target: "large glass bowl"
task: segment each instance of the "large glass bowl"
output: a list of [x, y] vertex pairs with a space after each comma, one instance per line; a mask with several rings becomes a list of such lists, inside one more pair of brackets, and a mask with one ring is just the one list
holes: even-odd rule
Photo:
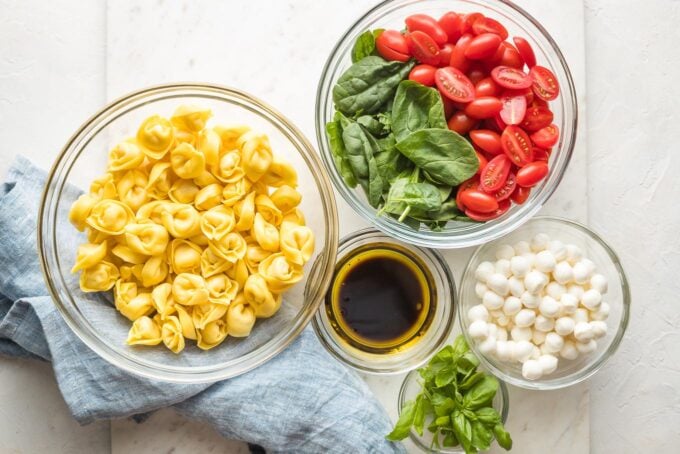
[[[459, 294], [458, 316], [463, 333], [472, 350], [479, 358], [484, 367], [503, 381], [523, 388], [541, 390], [558, 389], [576, 384], [590, 377], [597, 372], [614, 353], [620, 344], [628, 324], [631, 300], [630, 290], [626, 276], [618, 257], [609, 245], [595, 233], [585, 226], [576, 222], [556, 217], [536, 217], [511, 234], [501, 239], [486, 244], [478, 248], [468, 262], [462, 278]], [[580, 354], [576, 360], [559, 359], [558, 367], [556, 371], [535, 381], [525, 379], [522, 375], [520, 363], [503, 363], [493, 356], [480, 352], [476, 341], [470, 338], [468, 332], [469, 320], [467, 314], [471, 307], [482, 302], [475, 292], [476, 279], [474, 275], [479, 264], [484, 261], [494, 261], [497, 248], [502, 244], [512, 245], [520, 241], [530, 241], [533, 236], [541, 232], [546, 233], [553, 239], [561, 240], [565, 244], [575, 244], [581, 248], [584, 256], [593, 261], [597, 267], [597, 273], [603, 274], [608, 279], [608, 290], [602, 297], [610, 306], [610, 314], [606, 321], [608, 328], [606, 336], [597, 340], [597, 350], [587, 354]]]
[[[318, 155], [303, 134], [276, 110], [249, 95], [227, 87], [199, 84], [178, 84], [152, 87], [128, 95], [111, 103], [84, 123], [68, 142], [54, 164], [47, 181], [39, 216], [38, 245], [46, 281], [55, 303], [69, 326], [82, 341], [103, 358], [114, 365], [136, 374], [155, 379], [186, 383], [208, 382], [227, 378], [243, 373], [260, 365], [284, 349], [304, 328], [319, 307], [333, 273], [338, 242], [338, 219], [332, 188]], [[181, 104], [198, 104], [212, 109], [214, 123], [243, 124], [268, 135], [275, 155], [291, 163], [298, 172], [302, 202], [300, 207], [316, 237], [316, 251], [306, 266], [303, 280], [285, 294], [281, 310], [272, 319], [258, 320], [249, 338], [229, 338], [221, 345], [209, 351], [201, 351], [192, 343], [178, 356], [162, 347], [127, 346], [125, 340], [131, 323], [112, 307], [110, 292], [84, 294], [79, 288], [78, 275], [69, 273], [74, 262], [77, 245], [85, 241], [85, 235], [77, 231], [68, 221], [68, 210], [82, 188], [87, 188], [95, 177], [105, 172], [109, 148], [124, 138], [134, 135], [142, 120], [153, 114], [168, 116]]]
[[[537, 20], [515, 4], [504, 0], [388, 0], [381, 3], [359, 18], [341, 38], [331, 53], [325, 65], [317, 91], [316, 112], [316, 126], [317, 138], [324, 163], [337, 190], [353, 209], [380, 230], [403, 241], [427, 247], [442, 248], [458, 248], [476, 245], [502, 236], [518, 227], [536, 214], [556, 189], [565, 172], [575, 144], [577, 125], [577, 105], [575, 87], [567, 64], [558, 46]], [[361, 188], [349, 188], [336, 168], [324, 126], [333, 119], [334, 109], [332, 90], [339, 77], [351, 64], [350, 54], [357, 37], [365, 31], [381, 28], [401, 30], [404, 26], [404, 18], [415, 13], [425, 13], [437, 18], [447, 11], [454, 11], [462, 13], [476, 11], [503, 23], [511, 36], [523, 36], [530, 42], [540, 65], [550, 68], [556, 76], [561, 88], [560, 96], [550, 104], [554, 114], [554, 121], [561, 133], [550, 159], [550, 172], [547, 178], [533, 189], [529, 198], [523, 205], [514, 205], [503, 217], [484, 223], [449, 222], [442, 231], [432, 231], [424, 227], [417, 231], [406, 225], [388, 216], [377, 216], [377, 210], [369, 204]]]

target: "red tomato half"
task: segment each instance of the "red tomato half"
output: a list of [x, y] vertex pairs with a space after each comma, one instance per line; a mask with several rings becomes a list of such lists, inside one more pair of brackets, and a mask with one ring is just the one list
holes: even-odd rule
[[421, 64], [413, 67], [409, 74], [409, 80], [414, 81], [426, 86], [435, 86], [434, 75], [437, 68], [431, 65]]
[[395, 30], [385, 30], [377, 37], [375, 44], [378, 52], [385, 60], [407, 62], [410, 58], [409, 47], [406, 38], [399, 32]]
[[464, 34], [472, 31], [474, 23], [478, 20], [484, 18], [483, 14], [477, 12], [474, 12], [463, 15], [462, 18], [464, 25]]
[[553, 119], [553, 113], [548, 107], [536, 107], [529, 107], [521, 124], [522, 128], [530, 132], [538, 131], [539, 130], [550, 125]]
[[502, 107], [502, 103], [498, 98], [491, 96], [487, 96], [485, 97], [479, 97], [470, 102], [465, 108], [465, 114], [470, 117], [479, 119], [490, 118], [499, 113]]
[[503, 153], [500, 135], [491, 130], [478, 129], [476, 130], [470, 131], [470, 138], [473, 144], [489, 154], [496, 155]]
[[525, 131], [518, 127], [510, 125], [506, 127], [501, 136], [501, 142], [503, 150], [513, 163], [519, 167], [525, 166], [526, 165], [533, 161], [533, 148], [529, 137]]
[[539, 183], [549, 173], [549, 168], [547, 163], [542, 161], [536, 161], [530, 163], [519, 169], [516, 175], [517, 185], [524, 187], [532, 187]]
[[465, 214], [470, 218], [475, 221], [484, 222], [495, 219], [501, 216], [507, 212], [510, 208], [511, 204], [509, 200], [504, 200], [498, 203], [498, 207], [495, 211], [488, 213], [483, 213], [468, 209], [465, 210]]
[[430, 16], [425, 14], [415, 14], [407, 17], [405, 20], [406, 26], [409, 32], [419, 31], [425, 33], [435, 41], [438, 45], [442, 45], [446, 43], [448, 39], [447, 33], [444, 30], [436, 20]]
[[464, 135], [471, 131], [477, 124], [479, 122], [477, 120], [467, 116], [463, 111], [459, 111], [452, 114], [448, 121], [448, 128], [453, 131], [457, 132], [459, 134]]
[[408, 34], [406, 37], [411, 53], [418, 61], [422, 63], [437, 66], [440, 58], [439, 55], [440, 51], [438, 46], [430, 36], [420, 31], [415, 31]]
[[532, 134], [530, 137], [533, 143], [538, 146], [544, 148], [550, 148], [554, 146], [557, 142], [559, 138], [559, 131], [558, 127], [554, 124], [550, 124], [550, 125], [540, 129]]
[[469, 34], [464, 34], [458, 41], [452, 51], [450, 60], [449, 64], [453, 67], [465, 72], [469, 69], [471, 63], [465, 56], [465, 52], [473, 38], [473, 35]]
[[547, 68], [540, 66], [534, 66], [530, 71], [529, 75], [533, 83], [532, 88], [537, 97], [538, 97], [545, 101], [550, 101], [556, 99], [559, 93], [559, 84], [555, 75]]
[[504, 185], [500, 189], [495, 192], [494, 196], [498, 202], [508, 199], [513, 193], [517, 187], [515, 175], [511, 172], [510, 172]]
[[492, 33], [484, 33], [474, 37], [465, 51], [465, 57], [469, 59], [479, 60], [488, 58], [495, 54], [502, 41], [499, 35]]
[[474, 98], [474, 87], [472, 83], [462, 72], [452, 67], [438, 68], [435, 73], [435, 82], [439, 90], [443, 95], [456, 102], [471, 102]]
[[520, 187], [522, 186], [517, 186], [511, 196], [512, 201], [519, 205], [523, 204], [528, 198], [530, 194], [531, 190], [530, 188]]
[[511, 161], [503, 153], [491, 159], [483, 170], [480, 177], [480, 187], [484, 192], [493, 194], [503, 186], [508, 178], [512, 165]]
[[449, 66], [453, 49], [455, 48], [455, 44], [447, 43], [441, 47], [440, 52], [440, 60], [438, 66], [441, 67]]
[[500, 117], [506, 125], [516, 125], [520, 124], [525, 116], [527, 107], [526, 97], [521, 93], [514, 91], [506, 91], [500, 98], [502, 105], [500, 112]]
[[476, 82], [475, 87], [475, 93], [477, 97], [486, 96], [498, 96], [500, 90], [498, 86], [491, 77], [486, 77]]
[[533, 50], [531, 46], [527, 40], [521, 37], [513, 37], [513, 41], [517, 49], [525, 64], [531, 69], [536, 65], [536, 58]]
[[461, 210], [465, 210], [465, 207], [462, 202], [461, 197], [463, 193], [469, 190], [477, 190], [479, 187], [479, 177], [475, 175], [471, 178], [460, 184], [457, 189], [456, 198], [456, 203], [457, 207]]
[[500, 36], [501, 40], [504, 40], [508, 38], [508, 32], [506, 28], [499, 22], [494, 19], [486, 17], [482, 17], [475, 21], [472, 26], [472, 29], [475, 34], [480, 35], [486, 33], [492, 33], [496, 34]]
[[521, 90], [532, 86], [532, 80], [528, 75], [519, 69], [506, 66], [498, 66], [491, 71], [491, 76], [496, 83], [501, 86], [510, 89]]
[[483, 213], [488, 213], [496, 211], [499, 208], [497, 200], [493, 196], [479, 190], [474, 189], [470, 189], [462, 192], [460, 196], [461, 201], [465, 207], [476, 212]]
[[450, 43], [455, 44], [462, 35], [463, 33], [464, 23], [462, 17], [458, 14], [454, 12], [446, 12], [438, 21], [439, 25], [444, 31], [447, 35], [448, 41]]
[[506, 66], [522, 70], [524, 65], [524, 61], [520, 54], [514, 46], [509, 43], [505, 42], [501, 44], [504, 49], [501, 59], [499, 63], [502, 66]]

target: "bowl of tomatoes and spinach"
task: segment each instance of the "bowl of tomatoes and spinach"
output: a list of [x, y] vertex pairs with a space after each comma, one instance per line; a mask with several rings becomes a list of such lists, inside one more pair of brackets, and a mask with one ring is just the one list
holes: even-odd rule
[[[455, 247], [476, 244], [506, 233], [536, 212], [557, 186], [572, 153], [576, 129], [576, 104], [571, 76], [558, 47], [536, 21], [514, 5], [490, 0], [473, 2], [445, 1], [410, 2], [397, 0], [383, 3], [363, 17], [344, 37], [327, 63], [319, 90], [317, 128], [323, 158], [339, 191], [351, 205], [380, 228], [410, 242], [426, 246]], [[469, 10], [471, 4], [481, 9]]]

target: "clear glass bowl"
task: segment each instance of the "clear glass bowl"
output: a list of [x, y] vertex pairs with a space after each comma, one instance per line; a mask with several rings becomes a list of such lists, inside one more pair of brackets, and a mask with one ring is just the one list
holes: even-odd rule
[[[464, 453], [464, 451], [460, 446], [456, 447], [442, 447], [439, 449], [434, 449], [430, 448], [434, 435], [427, 430], [427, 426], [430, 421], [426, 419], [425, 428], [421, 437], [413, 428], [409, 434], [410, 440], [419, 448], [424, 452], [448, 454]], [[398, 411], [400, 416], [403, 407], [409, 401], [415, 399], [422, 388], [418, 371], [414, 370], [405, 377], [400, 389], [398, 399]], [[503, 424], [506, 423], [509, 411], [509, 396], [507, 388], [504, 382], [499, 380], [499, 388], [492, 402], [493, 408], [500, 414]]]
[[[577, 104], [575, 88], [567, 63], [557, 45], [540, 23], [518, 6], [508, 1], [490, 0], [389, 0], [381, 3], [359, 18], [341, 38], [331, 53], [325, 65], [317, 91], [316, 112], [316, 128], [317, 138], [324, 163], [337, 190], [353, 209], [380, 230], [403, 241], [422, 246], [438, 248], [458, 248], [476, 245], [503, 236], [518, 227], [536, 214], [556, 189], [565, 172], [574, 148], [577, 128]], [[523, 205], [514, 205], [503, 217], [484, 223], [449, 222], [443, 230], [435, 232], [423, 227], [417, 231], [388, 216], [377, 216], [377, 210], [369, 204], [361, 187], [349, 188], [336, 168], [324, 127], [332, 119], [334, 112], [332, 89], [340, 75], [351, 65], [351, 50], [357, 37], [366, 30], [380, 28], [403, 29], [405, 17], [415, 13], [423, 13], [438, 17], [447, 11], [466, 12], [478, 11], [503, 23], [511, 36], [523, 36], [530, 42], [540, 65], [550, 68], [557, 77], [561, 90], [559, 98], [550, 104], [554, 114], [554, 121], [561, 133], [550, 159], [550, 172], [547, 178], [533, 189], [529, 198]]]
[[[206, 382], [229, 378], [257, 367], [284, 349], [305, 327], [321, 303], [333, 272], [338, 241], [338, 217], [332, 188], [318, 155], [303, 134], [283, 116], [265, 103], [239, 91], [225, 87], [201, 84], [178, 84], [152, 87], [128, 95], [111, 103], [84, 123], [68, 142], [54, 164], [48, 178], [40, 209], [38, 244], [44, 274], [54, 301], [69, 326], [80, 339], [100, 356], [114, 365], [136, 374], [155, 379], [186, 383]], [[297, 170], [303, 199], [300, 206], [317, 238], [315, 254], [306, 266], [304, 279], [285, 294], [282, 308], [272, 319], [258, 320], [250, 337], [240, 339], [228, 338], [220, 347], [204, 352], [191, 344], [178, 356], [163, 348], [130, 346], [125, 343], [130, 323], [112, 307], [110, 292], [91, 294], [80, 291], [77, 275], [71, 273], [77, 245], [85, 241], [85, 235], [77, 231], [68, 221], [69, 208], [79, 193], [78, 188], [87, 188], [93, 179], [104, 172], [110, 147], [125, 137], [134, 136], [142, 120], [153, 114], [170, 115], [179, 104], [199, 104], [213, 109], [214, 122], [244, 124], [269, 135], [274, 154], [291, 163]]]
[[[553, 217], [536, 217], [511, 234], [501, 239], [483, 245], [476, 250], [466, 266], [462, 279], [459, 294], [460, 303], [458, 307], [461, 328], [471, 348], [478, 357], [485, 368], [502, 380], [513, 385], [528, 389], [545, 390], [556, 389], [570, 386], [585, 380], [597, 372], [614, 353], [620, 344], [628, 324], [631, 300], [630, 289], [624, 271], [617, 255], [605, 241], [587, 227], [574, 221]], [[583, 250], [584, 256], [592, 260], [597, 266], [597, 272], [603, 274], [608, 280], [608, 290], [602, 299], [610, 305], [610, 314], [607, 320], [608, 331], [606, 336], [597, 340], [597, 350], [588, 354], [582, 354], [575, 360], [566, 360], [560, 357], [557, 370], [551, 374], [534, 381], [528, 380], [522, 376], [520, 363], [510, 363], [502, 362], [490, 355], [485, 355], [480, 352], [476, 342], [469, 337], [468, 332], [469, 321], [467, 315], [468, 310], [474, 305], [482, 303], [480, 299], [475, 293], [475, 270], [482, 261], [495, 259], [495, 251], [502, 244], [512, 245], [521, 240], [529, 241], [536, 233], [546, 232], [552, 239], [558, 239], [567, 244], [575, 244]]]
[[336, 259], [341, 262], [343, 258], [358, 248], [368, 245], [376, 247], [394, 245], [405, 249], [422, 262], [431, 274], [433, 289], [432, 298], [436, 300], [432, 310], [431, 320], [424, 334], [414, 343], [408, 344], [403, 348], [396, 348], [390, 353], [371, 353], [351, 345], [339, 335], [332, 325], [327, 302], [318, 310], [312, 322], [315, 331], [325, 348], [339, 360], [359, 371], [376, 374], [398, 374], [418, 367], [428, 361], [432, 355], [444, 346], [453, 326], [456, 313], [456, 290], [453, 276], [445, 260], [437, 251], [413, 246], [397, 240], [371, 228], [367, 228], [344, 237], [341, 241]]

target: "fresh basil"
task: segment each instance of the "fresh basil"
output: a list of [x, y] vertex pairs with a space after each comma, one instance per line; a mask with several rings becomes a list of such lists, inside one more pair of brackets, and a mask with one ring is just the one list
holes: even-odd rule
[[417, 433], [421, 436], [423, 435], [424, 421], [425, 423], [426, 408], [429, 404], [422, 394], [416, 400], [416, 406], [414, 416], [413, 426]]
[[441, 96], [437, 90], [406, 79], [400, 83], [395, 94], [392, 110], [392, 129], [398, 142], [404, 139], [410, 134], [421, 129], [432, 128], [447, 129], [446, 121]]
[[493, 431], [495, 437], [499, 445], [505, 449], [509, 451], [512, 447], [512, 439], [509, 433], [507, 432], [502, 424], [498, 424], [494, 426]]
[[492, 429], [487, 427], [479, 421], [471, 421], [472, 437], [471, 442], [472, 446], [478, 450], [488, 450], [494, 437]]
[[407, 437], [410, 431], [411, 426], [415, 418], [416, 410], [416, 401], [411, 401], [406, 403], [401, 412], [398, 420], [392, 431], [385, 438], [391, 441], [398, 441]]
[[463, 403], [466, 409], [475, 410], [490, 405], [498, 389], [499, 384], [496, 378], [487, 375], [470, 389], [465, 395], [463, 399]]
[[495, 409], [491, 407], [486, 407], [476, 410], [477, 419], [484, 424], [492, 428], [496, 425], [501, 423], [501, 417]]
[[460, 410], [454, 410], [451, 418], [454, 432], [461, 445], [467, 453], [472, 451], [472, 425], [466, 416]]

